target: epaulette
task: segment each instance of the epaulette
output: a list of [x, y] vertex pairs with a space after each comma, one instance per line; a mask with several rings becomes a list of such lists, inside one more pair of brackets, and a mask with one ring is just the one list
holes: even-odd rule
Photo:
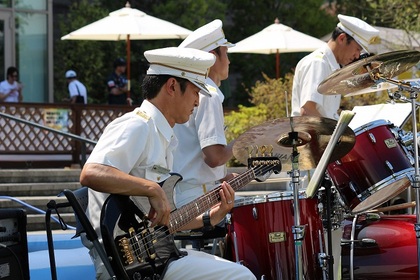
[[150, 118], [149, 114], [148, 116], [146, 112], [142, 111], [137, 111], [136, 114], [137, 115], [142, 118], [146, 120], [147, 122]]

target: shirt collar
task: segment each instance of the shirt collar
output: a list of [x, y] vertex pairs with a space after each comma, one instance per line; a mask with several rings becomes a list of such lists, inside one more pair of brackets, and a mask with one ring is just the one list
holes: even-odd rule
[[332, 50], [331, 49], [328, 45], [327, 43], [324, 47], [325, 52], [327, 60], [333, 71], [341, 68], [341, 67], [337, 61]]
[[161, 112], [157, 107], [147, 100], [144, 100], [141, 105], [139, 109], [149, 115], [153, 121], [156, 127], [168, 142], [170, 142], [173, 136], [173, 130], [167, 120]]
[[206, 82], [208, 86], [207, 86], [211, 95], [212, 95], [212, 98], [216, 97], [219, 98], [219, 99], [222, 104], [224, 100], [224, 96], [223, 94], [219, 88], [214, 82], [211, 78], [207, 77]]

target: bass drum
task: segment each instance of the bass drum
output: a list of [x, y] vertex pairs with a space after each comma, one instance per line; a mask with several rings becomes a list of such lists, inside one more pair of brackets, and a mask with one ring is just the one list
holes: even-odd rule
[[[417, 246], [414, 225], [416, 221], [415, 215], [391, 215], [363, 214], [357, 217], [357, 222], [353, 224], [353, 219], [345, 219], [344, 226], [342, 249], [342, 279], [374, 280], [379, 279], [418, 279]], [[351, 239], [351, 234], [352, 228], [354, 231], [354, 243], [353, 254], [351, 248], [351, 243], [347, 241]], [[351, 276], [351, 270], [353, 273], [353, 279]]]
[[[294, 223], [294, 213], [293, 192], [285, 191], [265, 195], [246, 197], [236, 200], [231, 213], [231, 221], [229, 226], [227, 251], [228, 259], [246, 266], [253, 272], [258, 279], [273, 280], [281, 279], [294, 280], [296, 274], [295, 263], [295, 245], [292, 230]], [[302, 251], [302, 259], [303, 279], [322, 279], [322, 271], [318, 259], [323, 238], [322, 222], [318, 209], [318, 200], [304, 198], [304, 192], [300, 192], [299, 206], [300, 210], [300, 224], [305, 226], [305, 235], [300, 244]]]

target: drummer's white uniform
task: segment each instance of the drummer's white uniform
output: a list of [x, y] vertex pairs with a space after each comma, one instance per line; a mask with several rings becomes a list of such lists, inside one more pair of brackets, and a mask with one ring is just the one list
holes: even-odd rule
[[[155, 181], [163, 181], [172, 167], [173, 159], [172, 152], [178, 142], [169, 124], [161, 112], [153, 105], [146, 99], [139, 108], [118, 118], [108, 125], [86, 163], [97, 163], [112, 166], [131, 175]], [[164, 279], [189, 279], [193, 274], [196, 279], [255, 279], [245, 267], [225, 260], [209, 254], [188, 250], [188, 255], [171, 263], [166, 272]], [[108, 194], [94, 191], [89, 188], [89, 201], [88, 214], [91, 222], [101, 240], [100, 223], [101, 208]], [[97, 279], [110, 279], [94, 248], [84, 239], [84, 243], [89, 249], [97, 271]]]
[[[341, 69], [332, 51], [326, 43], [324, 46], [316, 50], [299, 61], [296, 68], [293, 82], [292, 97], [292, 116], [300, 116], [300, 108], [308, 101], [312, 101], [316, 103], [318, 112], [324, 117], [332, 119], [338, 120], [339, 116], [337, 112], [340, 106], [341, 95], [322, 95], [317, 90], [319, 84], [333, 72], [338, 69]], [[334, 279], [341, 279], [341, 237], [342, 233], [341, 228], [332, 231], [332, 239], [334, 263]]]
[[318, 92], [317, 89], [320, 83], [334, 71], [340, 68], [340, 66], [336, 60], [334, 54], [327, 44], [303, 58], [297, 65], [293, 82], [292, 97], [292, 116], [300, 116], [300, 112], [301, 108], [306, 102], [311, 101], [317, 103], [317, 109], [322, 116], [332, 119], [338, 120], [339, 117], [337, 111], [339, 108], [341, 99], [341, 95], [323, 95]]
[[222, 165], [214, 168], [209, 167], [204, 161], [202, 149], [208, 146], [220, 144], [221, 145], [227, 145], [224, 129], [224, 118], [222, 102], [224, 101], [224, 95], [213, 81], [207, 77], [206, 83], [211, 86], [209, 90], [212, 97], [207, 98], [200, 95], [200, 102], [198, 107], [196, 107], [188, 122], [184, 124], [176, 124], [174, 127], [175, 134], [179, 140], [180, 144], [174, 152], [174, 171], [182, 175], [183, 180], [176, 185], [175, 192], [175, 198], [176, 206], [179, 207], [202, 195], [220, 185], [216, 180], [220, 179], [226, 176], [226, 166]]

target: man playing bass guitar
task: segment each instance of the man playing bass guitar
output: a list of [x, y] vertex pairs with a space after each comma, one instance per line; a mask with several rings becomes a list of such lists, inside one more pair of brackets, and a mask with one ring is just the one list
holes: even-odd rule
[[[145, 56], [150, 65], [142, 85], [142, 89], [145, 100], [140, 107], [116, 119], [107, 126], [83, 168], [80, 178], [81, 184], [89, 187], [89, 204], [87, 213], [102, 242], [101, 229], [102, 207], [110, 197], [121, 195], [130, 198], [145, 197], [150, 207], [143, 217], [150, 222], [150, 229], [159, 226], [167, 226], [170, 221], [171, 203], [170, 198], [158, 183], [169, 177], [173, 161], [172, 151], [176, 148], [178, 141], [172, 129], [175, 124], [186, 122], [199, 102], [199, 93], [209, 95], [205, 82], [208, 69], [213, 65], [215, 58], [213, 54], [198, 50], [185, 48], [165, 48], [145, 52]], [[152, 245], [146, 245], [147, 256], [143, 258], [138, 255], [136, 263], [151, 260], [146, 272], [141, 264], [138, 271], [127, 273], [122, 272], [115, 268], [118, 279], [234, 279], [243, 280], [256, 278], [246, 267], [203, 252], [191, 251], [179, 251], [171, 238], [165, 238], [165, 253], [152, 249]], [[218, 193], [220, 202], [211, 208], [209, 224], [215, 225], [233, 208], [234, 189], [224, 181]], [[108, 274], [94, 248], [90, 247], [90, 253], [95, 263], [97, 279], [110, 279]], [[185, 230], [204, 227], [201, 214], [179, 230]], [[120, 216], [116, 224], [121, 230], [128, 221]], [[134, 233], [133, 238], [141, 240], [144, 236], [142, 231], [141, 236]], [[122, 265], [130, 263], [127, 256]], [[138, 247], [130, 245], [136, 253]], [[134, 270], [131, 263], [127, 268]], [[112, 261], [120, 257], [112, 256]]]

